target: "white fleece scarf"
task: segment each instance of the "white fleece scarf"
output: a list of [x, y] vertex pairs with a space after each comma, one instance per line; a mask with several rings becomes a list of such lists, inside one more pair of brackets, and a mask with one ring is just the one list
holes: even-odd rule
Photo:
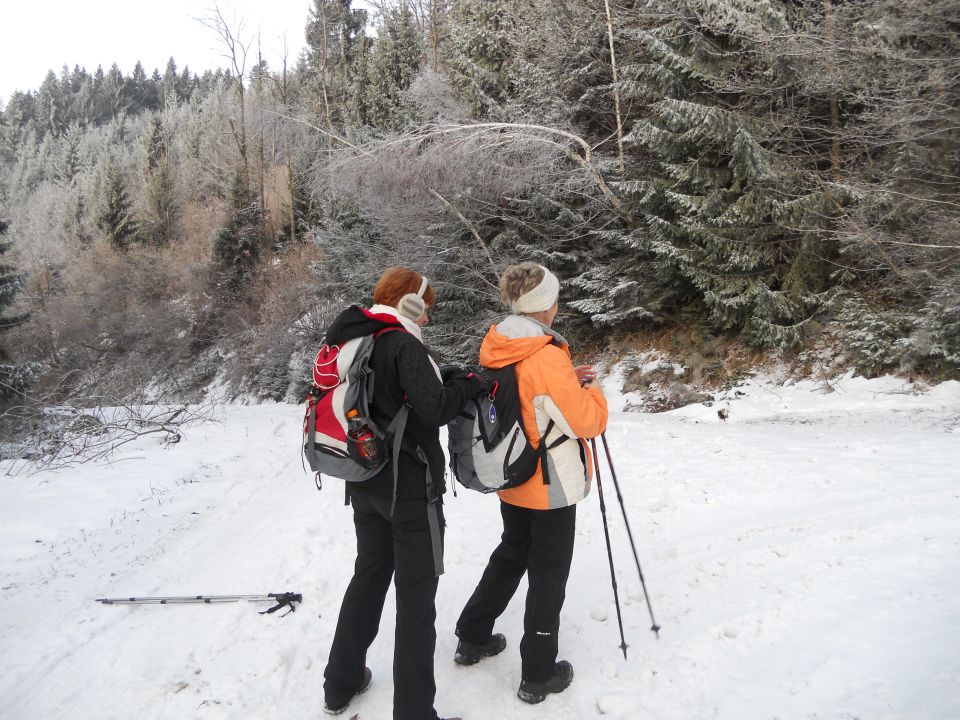
[[[412, 320], [400, 314], [397, 308], [381, 304], [374, 304], [369, 308], [370, 312], [377, 314], [387, 314], [396, 318], [403, 326], [406, 331], [422, 343], [423, 343], [422, 330], [420, 326]], [[436, 363], [428, 352], [428, 357], [433, 368], [436, 373], [438, 378], [441, 378], [440, 372]]]

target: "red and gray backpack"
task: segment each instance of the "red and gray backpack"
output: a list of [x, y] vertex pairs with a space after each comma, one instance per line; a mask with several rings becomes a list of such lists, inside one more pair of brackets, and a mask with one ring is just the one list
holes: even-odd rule
[[[370, 363], [376, 339], [385, 333], [393, 331], [406, 332], [401, 324], [382, 326], [374, 331], [337, 344], [325, 342], [318, 353], [313, 366], [313, 385], [308, 395], [304, 423], [304, 454], [320, 485], [320, 476], [325, 474], [352, 482], [366, 481], [379, 473], [389, 461], [393, 461], [393, 502], [396, 503], [400, 451], [410, 409], [406, 401], [385, 428], [380, 427], [371, 416], [370, 403], [374, 390], [374, 372]], [[440, 497], [430, 480], [429, 467], [425, 477], [427, 484], [427, 512], [436, 576], [443, 574], [442, 545], [438, 507]], [[377, 319], [367, 311], [357, 308], [354, 320]], [[357, 428], [362, 429], [362, 436], [350, 435]]]
[[[402, 327], [386, 327], [376, 332], [352, 339], [340, 345], [324, 344], [318, 353], [313, 366], [313, 385], [308, 394], [304, 425], [304, 454], [313, 472], [355, 482], [367, 480], [379, 473], [389, 460], [387, 441], [393, 439], [393, 453], [398, 453], [409, 410], [405, 404], [386, 428], [381, 428], [371, 416], [370, 403], [374, 387], [374, 373], [369, 363], [376, 338], [388, 331], [404, 331]], [[377, 444], [376, 461], [372, 464], [357, 454], [356, 443], [351, 442], [348, 433], [352, 421], [374, 435], [371, 441]]]

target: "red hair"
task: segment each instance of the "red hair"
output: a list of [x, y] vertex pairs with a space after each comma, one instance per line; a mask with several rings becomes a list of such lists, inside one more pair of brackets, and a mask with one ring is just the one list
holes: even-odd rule
[[[374, 303], [396, 307], [402, 297], [407, 294], [417, 294], [424, 276], [409, 268], [396, 266], [386, 269], [376, 283], [373, 293]], [[432, 307], [436, 300], [436, 293], [429, 283], [423, 293], [423, 299], [427, 307]]]

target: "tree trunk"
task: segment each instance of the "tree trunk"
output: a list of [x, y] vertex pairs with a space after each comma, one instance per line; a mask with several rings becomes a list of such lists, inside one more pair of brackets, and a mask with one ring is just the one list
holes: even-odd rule
[[604, 0], [606, 13], [610, 58], [615, 106], [616, 129], [618, 149], [619, 169], [621, 177], [625, 174], [625, 167], [623, 147], [623, 127], [621, 111], [621, 102], [618, 78], [611, 9], [609, 0]]

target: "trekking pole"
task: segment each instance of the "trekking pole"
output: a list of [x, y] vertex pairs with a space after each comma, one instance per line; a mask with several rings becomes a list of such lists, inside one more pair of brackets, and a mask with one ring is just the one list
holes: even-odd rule
[[241, 601], [258, 602], [276, 602], [276, 605], [264, 611], [260, 611], [259, 614], [271, 614], [284, 607], [289, 608], [288, 613], [295, 611], [295, 603], [302, 603], [302, 594], [290, 592], [255, 595], [206, 595], [159, 597], [97, 598], [96, 602], [109, 605], [134, 604], [158, 604], [162, 605], [173, 604], [203, 603], [207, 604], [237, 602]]
[[615, 488], [616, 493], [622, 512], [629, 540], [635, 561], [640, 581], [652, 624], [650, 628], [655, 634], [658, 640], [660, 627], [655, 621], [653, 612], [637, 552], [617, 477], [612, 461], [611, 454], [604, 431], [601, 436]]
[[599, 501], [602, 516], [612, 584], [621, 641], [620, 647], [626, 661], [627, 657], [627, 645], [625, 641], [621, 609], [620, 605], [611, 545], [599, 468], [599, 464], [595, 439], [591, 439], [595, 471], [596, 475]]

